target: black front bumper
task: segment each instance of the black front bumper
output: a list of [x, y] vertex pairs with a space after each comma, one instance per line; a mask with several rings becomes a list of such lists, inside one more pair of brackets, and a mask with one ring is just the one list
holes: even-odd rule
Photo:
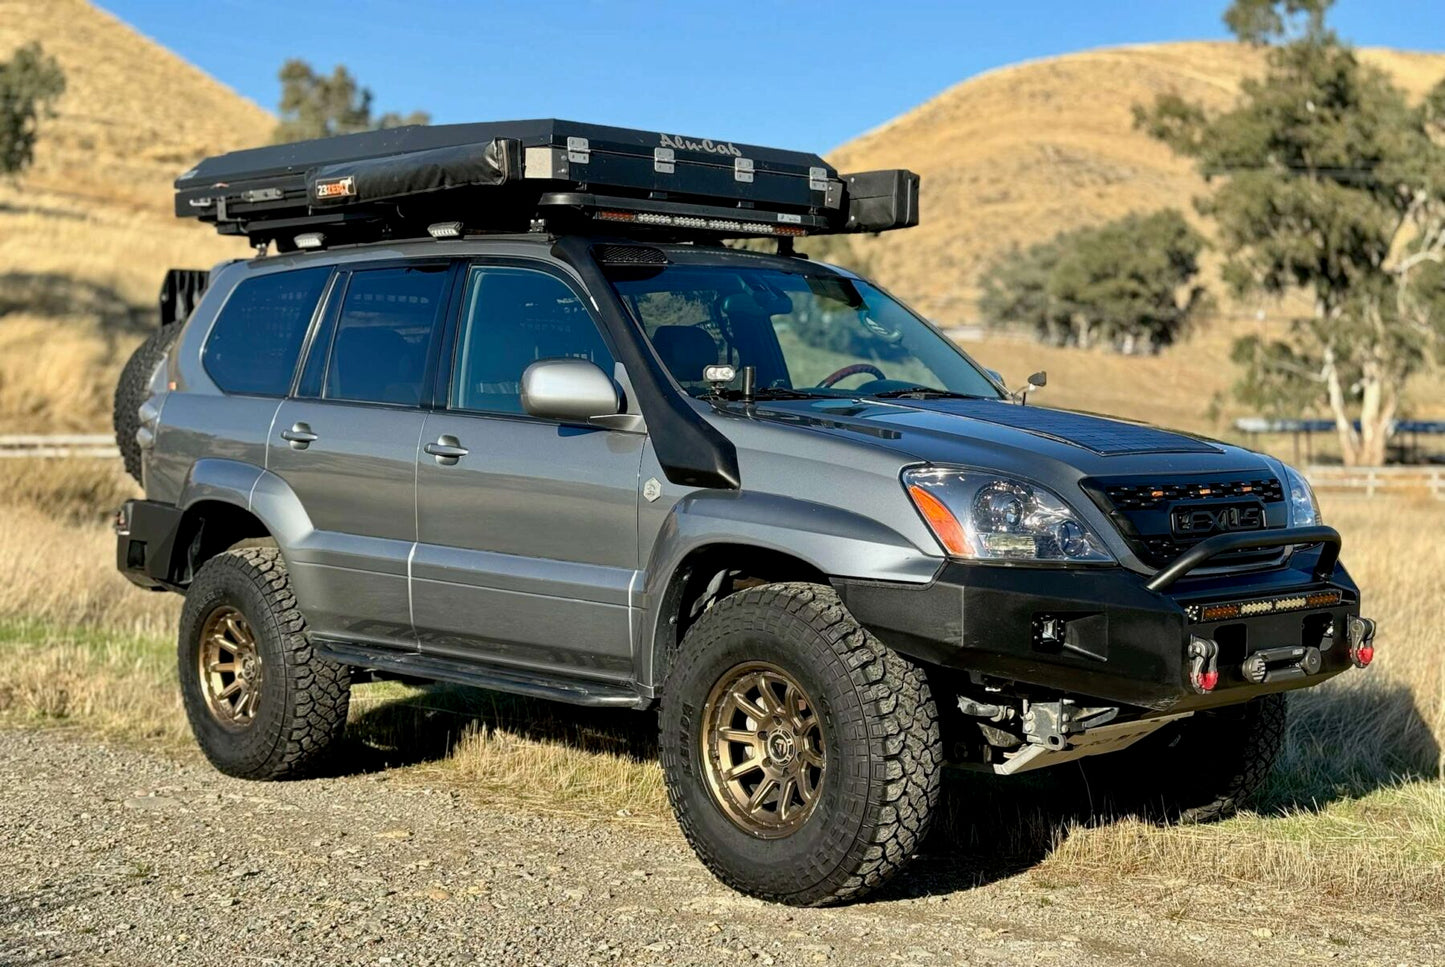
[[[1295, 551], [1285, 567], [1247, 573], [1178, 577], [1164, 590], [1150, 590], [1151, 577], [1122, 568], [1055, 568], [948, 563], [926, 587], [835, 578], [833, 584], [856, 619], [896, 651], [941, 667], [979, 673], [1038, 693], [1047, 692], [1157, 710], [1186, 710], [1242, 702], [1261, 694], [1315, 685], [1353, 666], [1346, 634], [1349, 617], [1359, 614], [1359, 592], [1329, 545]], [[1267, 602], [1338, 591], [1338, 604], [1295, 608], [1213, 621], [1204, 620], [1203, 605], [1224, 602], [1255, 602], [1257, 611]], [[1318, 650], [1318, 670], [1273, 666], [1263, 683], [1250, 679], [1246, 660], [1257, 653], [1289, 646]], [[1191, 684], [1189, 650], [1195, 637], [1217, 642], [1218, 685], [1205, 694]]]

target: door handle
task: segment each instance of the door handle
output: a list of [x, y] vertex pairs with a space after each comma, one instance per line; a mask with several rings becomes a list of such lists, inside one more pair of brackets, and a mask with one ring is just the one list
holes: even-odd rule
[[441, 435], [437, 441], [425, 444], [423, 448], [424, 452], [435, 457], [437, 464], [446, 466], [455, 465], [461, 457], [468, 455], [469, 451], [466, 447], [461, 446], [459, 440], [453, 435]]
[[320, 438], [311, 429], [308, 423], [302, 422], [296, 422], [290, 429], [282, 431], [281, 435], [282, 439], [288, 441], [293, 449], [302, 450], [308, 448], [311, 443]]

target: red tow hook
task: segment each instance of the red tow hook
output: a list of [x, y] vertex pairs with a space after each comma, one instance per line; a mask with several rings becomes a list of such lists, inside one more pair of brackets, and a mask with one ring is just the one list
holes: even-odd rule
[[1347, 627], [1350, 659], [1357, 668], [1364, 668], [1372, 662], [1374, 655], [1373, 639], [1376, 632], [1376, 623], [1372, 620], [1355, 615], [1349, 617]]
[[1191, 636], [1188, 651], [1188, 656], [1190, 663], [1190, 685], [1198, 694], [1207, 694], [1213, 691], [1219, 680], [1217, 661], [1219, 649], [1217, 642], [1198, 636]]

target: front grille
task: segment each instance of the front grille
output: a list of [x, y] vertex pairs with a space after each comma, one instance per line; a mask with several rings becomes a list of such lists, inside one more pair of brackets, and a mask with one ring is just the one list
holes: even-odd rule
[[[1261, 522], [1263, 530], [1288, 526], [1288, 514], [1281, 482], [1272, 476], [1245, 473], [1179, 476], [1170, 478], [1136, 477], [1084, 480], [1085, 491], [1107, 512], [1139, 558], [1151, 567], [1164, 567], [1198, 542], [1217, 533], [1176, 533], [1174, 509], [1185, 509], [1182, 518], [1190, 517], [1187, 509], [1206, 510], [1228, 500], [1250, 504], [1251, 514], [1235, 514], [1235, 518]], [[1271, 563], [1279, 558], [1281, 552], [1275, 548], [1236, 551], [1216, 556], [1206, 567], [1245, 566]]]
[[1283, 499], [1281, 482], [1272, 477], [1241, 480], [1137, 483], [1108, 485], [1103, 489], [1112, 505], [1121, 511], [1149, 509], [1182, 500], [1192, 501], [1247, 497], [1256, 497], [1267, 502], [1279, 501]]

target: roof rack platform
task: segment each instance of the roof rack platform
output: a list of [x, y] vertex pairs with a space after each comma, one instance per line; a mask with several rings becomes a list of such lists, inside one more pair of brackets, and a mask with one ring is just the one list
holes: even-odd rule
[[519, 121], [404, 127], [238, 151], [206, 159], [176, 180], [176, 214], [214, 224], [221, 234], [245, 235], [257, 246], [275, 242], [279, 249], [402, 238], [562, 228], [664, 238], [776, 237], [882, 231], [915, 225], [918, 218], [918, 176], [902, 169], [842, 175], [815, 154], [560, 120]]

